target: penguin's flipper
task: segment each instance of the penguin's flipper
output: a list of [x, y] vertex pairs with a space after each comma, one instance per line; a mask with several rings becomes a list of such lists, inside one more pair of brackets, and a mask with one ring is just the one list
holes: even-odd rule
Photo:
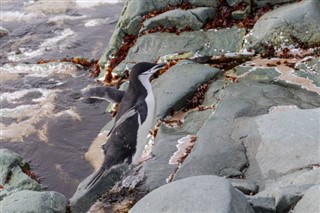
[[124, 122], [124, 121], [138, 113], [138, 111], [136, 107], [137, 106], [135, 106], [131, 108], [126, 112], [117, 120], [112, 128], [108, 134], [107, 137], [111, 134], [114, 129], [115, 129]]
[[101, 86], [97, 86], [97, 87], [86, 88], [81, 91], [83, 97], [86, 98], [93, 98], [106, 100], [110, 102], [116, 103], [120, 103], [125, 93], [125, 91], [123, 91], [110, 87]]
[[111, 102], [116, 103], [120, 103], [125, 93], [125, 91], [120, 90], [110, 87], [106, 87], [105, 90], [105, 95], [106, 99], [107, 99]]

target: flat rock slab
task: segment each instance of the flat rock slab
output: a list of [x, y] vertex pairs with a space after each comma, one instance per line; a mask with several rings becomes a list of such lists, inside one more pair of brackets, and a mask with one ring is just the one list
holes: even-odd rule
[[202, 31], [184, 32], [178, 35], [171, 33], [159, 33], [147, 34], [138, 38], [134, 46], [129, 51], [125, 60], [116, 67], [112, 72], [120, 73], [124, 71], [127, 64], [142, 62], [155, 62], [160, 56], [164, 56], [170, 54], [182, 52], [192, 52], [210, 56], [219, 55], [229, 52], [240, 52], [245, 34], [245, 30], [235, 27], [228, 29], [206, 31]]
[[184, 106], [188, 98], [191, 98], [193, 94], [200, 85], [205, 82], [221, 73], [218, 69], [205, 65], [198, 64], [191, 62], [186, 61], [182, 61], [175, 66], [171, 68], [165, 73], [158, 78], [153, 84], [153, 91], [156, 101], [157, 117], [161, 118], [165, 116], [172, 110], [179, 110], [183, 106]]
[[317, 109], [301, 110], [291, 110], [283, 112], [276, 112], [260, 116], [254, 119], [258, 126], [258, 130], [261, 137], [261, 141], [256, 154], [256, 159], [261, 171], [263, 178], [273, 174], [286, 173], [293, 170], [319, 163], [319, 157], [320, 135], [319, 129], [320, 119], [320, 108]]
[[212, 211], [224, 213], [231, 213], [240, 212], [247, 213], [254, 212], [253, 210], [247, 202], [245, 196], [240, 192], [232, 187], [228, 180], [214, 176], [198, 176], [172, 182], [153, 191], [139, 201], [130, 211], [130, 213], [151, 212], [155, 213], [166, 212], [175, 212], [179, 213], [190, 212], [212, 212]]
[[0, 209], [2, 213], [9, 212], [23, 212], [42, 213], [46, 212], [51, 213], [55, 212], [56, 213], [65, 213], [67, 206], [67, 199], [61, 194], [57, 192], [38, 192], [25, 190], [23, 191], [17, 192], [7, 197], [0, 202]]

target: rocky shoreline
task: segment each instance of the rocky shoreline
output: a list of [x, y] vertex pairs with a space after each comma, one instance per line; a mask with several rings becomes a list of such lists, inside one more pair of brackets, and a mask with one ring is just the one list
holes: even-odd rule
[[[68, 211], [79, 212], [213, 212], [319, 212], [320, 207], [317, 201], [320, 191], [320, 161], [319, 157], [320, 135], [320, 2], [316, 0], [252, 0], [218, 0], [214, 1], [196, 0], [185, 2], [172, 0], [169, 4], [157, 1], [133, 1], [127, 0], [106, 52], [99, 62], [101, 69], [99, 80], [109, 86], [124, 84], [128, 68], [139, 62], [167, 62], [167, 67], [159, 77], [152, 82], [157, 105], [157, 123], [146, 148], [144, 156], [153, 156], [137, 168], [130, 169], [124, 164], [112, 169], [103, 179], [106, 188], [87, 192], [83, 190], [86, 180], [79, 184], [77, 192], [70, 200]], [[66, 212], [67, 200], [62, 195], [52, 192], [39, 192], [50, 196], [56, 206], [47, 204], [48, 212]], [[42, 191], [32, 188], [22, 188], [17, 192], [0, 196], [0, 206], [13, 213], [10, 199], [23, 197], [24, 189]], [[12, 168], [17, 168], [18, 173], [22, 159], [16, 156], [20, 163], [7, 163], [6, 159], [1, 159], [0, 163], [6, 162], [1, 177], [7, 177]], [[112, 126], [112, 121], [101, 130], [101, 134], [107, 133]], [[7, 178], [2, 178], [0, 184], [5, 187]], [[230, 22], [221, 22], [225, 16]], [[2, 151], [17, 156], [6, 149]], [[97, 194], [102, 195], [96, 203]]]

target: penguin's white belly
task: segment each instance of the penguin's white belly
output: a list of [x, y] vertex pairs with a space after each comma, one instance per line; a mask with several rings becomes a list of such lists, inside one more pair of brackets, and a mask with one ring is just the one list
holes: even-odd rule
[[132, 164], [135, 165], [139, 164], [139, 161], [146, 145], [146, 140], [150, 130], [153, 126], [154, 125], [155, 113], [155, 100], [152, 91], [151, 84], [150, 84], [146, 87], [148, 94], [145, 100], [147, 107], [148, 110], [146, 119], [141, 125], [141, 118], [139, 115], [139, 124], [140, 128], [138, 128], [137, 136], [137, 140], [136, 151], [132, 159]]

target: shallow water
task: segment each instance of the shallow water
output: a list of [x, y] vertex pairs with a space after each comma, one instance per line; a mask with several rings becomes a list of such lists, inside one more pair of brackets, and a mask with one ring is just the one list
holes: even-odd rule
[[109, 1], [94, 1], [89, 5], [82, 1], [78, 4], [74, 1], [15, 1], [2, 1], [1, 9], [2, 17], [2, 26], [11, 32], [6, 36], [0, 38], [1, 44], [0, 62], [1, 86], [0, 110], [1, 120], [0, 148], [7, 148], [16, 152], [29, 162], [33, 171], [47, 189], [60, 192], [69, 197], [74, 193], [79, 182], [91, 173], [94, 168], [83, 158], [92, 142], [97, 136], [100, 130], [112, 117], [104, 111], [109, 103], [100, 101], [86, 104], [80, 97], [80, 91], [87, 86], [96, 84], [94, 79], [88, 77], [88, 71], [76, 65], [68, 63], [52, 63], [41, 65], [33, 64], [42, 59], [61, 59], [67, 57], [81, 56], [90, 59], [99, 59], [106, 47], [122, 9], [124, 3], [112, 4], [105, 4]]

